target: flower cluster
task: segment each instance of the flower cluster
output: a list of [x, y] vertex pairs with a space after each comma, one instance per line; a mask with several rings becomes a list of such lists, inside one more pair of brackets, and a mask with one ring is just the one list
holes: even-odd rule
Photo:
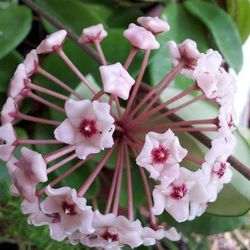
[[[117, 62], [113, 64], [108, 64], [101, 46], [101, 41], [108, 35], [101, 24], [84, 29], [79, 41], [95, 48], [102, 64], [99, 69], [102, 82], [100, 90], [96, 90], [65, 53], [62, 47], [67, 34], [65, 30], [58, 31], [46, 37], [35, 50], [31, 51], [17, 68], [10, 82], [9, 96], [1, 111], [0, 143], [0, 159], [6, 162], [9, 174], [12, 179], [12, 194], [23, 198], [22, 212], [28, 215], [28, 223], [36, 226], [49, 225], [51, 238], [60, 241], [67, 238], [71, 244], [81, 243], [86, 246], [107, 249], [119, 249], [125, 245], [135, 248], [141, 245], [154, 245], [156, 241], [165, 238], [175, 241], [181, 239], [175, 228], [160, 223], [156, 217], [166, 211], [178, 222], [194, 219], [205, 211], [209, 203], [215, 201], [224, 184], [230, 181], [232, 174], [227, 159], [235, 149], [233, 97], [235, 89], [235, 78], [222, 67], [222, 58], [217, 51], [209, 50], [205, 53], [199, 53], [195, 41], [187, 40], [178, 45], [172, 41], [168, 42], [170, 55], [173, 60], [174, 68], [152, 89], [142, 84], [143, 77], [151, 51], [161, 47], [155, 36], [169, 30], [168, 23], [156, 17], [139, 17], [137, 25], [131, 23], [123, 35], [133, 47], [124, 64]], [[92, 96], [91, 99], [86, 99], [66, 83], [43, 68], [39, 61], [39, 55], [56, 53], [62, 60], [76, 75]], [[107, 178], [105, 168], [110, 159], [115, 159], [108, 195], [105, 199], [106, 205], [104, 211], [97, 204], [90, 206], [86, 197], [86, 193], [100, 173]], [[205, 100], [212, 101], [219, 107], [217, 116], [199, 120], [181, 121], [172, 120], [172, 115], [194, 103]], [[211, 146], [201, 159], [183, 147], [180, 134], [190, 132], [214, 133]], [[20, 121], [42, 124], [41, 129], [47, 126], [54, 127], [53, 139], [34, 138], [20, 139], [14, 127]], [[26, 99], [30, 99], [39, 104], [63, 114], [65, 119], [59, 121], [43, 117], [38, 117], [22, 113], [21, 108]], [[180, 72], [194, 80], [194, 84], [179, 94], [161, 102], [161, 94]], [[89, 162], [97, 164], [81, 186], [64, 186], [69, 175]], [[147, 200], [147, 205], [143, 203], [138, 207], [133, 204], [133, 184], [131, 175], [135, 167], [140, 174]], [[68, 96], [46, 88], [33, 82], [34, 75], [41, 75], [68, 92]], [[140, 70], [136, 78], [129, 74], [129, 67], [139, 50], [143, 50], [144, 54]], [[127, 209], [120, 209], [120, 199], [123, 175], [126, 170]], [[57, 146], [57, 149], [45, 154], [37, 152], [36, 145]], [[195, 91], [193, 99], [171, 108], [172, 104]], [[58, 176], [52, 174], [62, 167], [72, 162], [70, 168]], [[192, 171], [184, 166], [188, 161], [197, 166], [197, 171]], [[144, 223], [134, 217], [136, 211], [146, 218]], [[46, 99], [47, 95], [61, 101], [63, 106]]]

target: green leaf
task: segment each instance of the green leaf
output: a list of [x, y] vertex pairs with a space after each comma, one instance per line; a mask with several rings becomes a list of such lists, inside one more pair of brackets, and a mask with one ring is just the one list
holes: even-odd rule
[[[135, 21], [137, 17], [142, 15], [142, 12], [138, 9], [124, 9], [116, 6], [110, 5], [106, 5], [92, 1], [66, 0], [37, 0], [37, 3], [51, 15], [64, 25], [74, 32], [78, 35], [80, 35], [83, 28], [100, 23], [104, 24], [105, 28], [123, 28], [131, 22]], [[49, 27], [47, 23], [46, 25], [47, 29]], [[60, 6], [60, 8], [57, 7]]]
[[[237, 216], [245, 213], [249, 210], [250, 206], [250, 183], [245, 177], [232, 168], [233, 172], [233, 177], [230, 183], [225, 185], [223, 189], [220, 193], [216, 202], [210, 203], [207, 212], [218, 215], [229, 216]], [[182, 110], [177, 113], [181, 118], [187, 121], [189, 120], [206, 119], [213, 118], [218, 115], [218, 111], [215, 106], [206, 101], [200, 101], [193, 104]], [[195, 139], [190, 136], [188, 138], [182, 134], [183, 135], [178, 134], [180, 141], [181, 145], [183, 145], [195, 156], [199, 157], [205, 154], [207, 150], [202, 144]], [[237, 144], [235, 156], [242, 162], [248, 166], [250, 161], [250, 149], [248, 144], [242, 136], [236, 131], [235, 135], [237, 139]], [[181, 92], [181, 90], [173, 88], [168, 88], [168, 91], [165, 92], [162, 98], [163, 100], [167, 100]], [[176, 106], [185, 101], [191, 100], [194, 97], [190, 96], [187, 96], [181, 100], [183, 101], [179, 101], [174, 104]], [[193, 170], [194, 168], [191, 164], [191, 167], [188, 162], [184, 164]], [[213, 134], [209, 133], [204, 133], [211, 138]]]
[[[209, 48], [204, 27], [197, 19], [187, 12], [183, 5], [178, 3], [168, 3], [161, 13], [161, 18], [167, 19], [171, 28], [169, 32], [159, 36], [157, 39], [161, 45], [160, 49], [155, 51], [153, 58], [151, 60], [150, 69], [150, 73], [152, 84], [154, 85], [171, 70], [172, 66], [172, 61], [169, 55], [168, 49], [166, 43], [167, 41], [172, 40], [177, 41], [175, 42], [180, 43], [189, 38], [197, 42], [199, 50], [204, 51]], [[175, 82], [175, 86], [179, 87], [183, 87], [187, 82], [191, 82], [185, 77], [180, 76]]]
[[192, 221], [188, 221], [180, 223], [176, 222], [170, 215], [166, 214], [165, 214], [161, 216], [161, 220], [166, 221], [171, 225], [176, 227], [178, 229], [183, 233], [187, 233], [189, 236], [190, 232], [199, 234], [204, 235], [209, 235], [216, 234], [228, 231], [231, 231], [244, 225], [247, 224], [247, 220], [248, 216], [247, 215], [236, 217], [225, 217], [207, 214], [208, 213], [204, 213], [202, 216], [198, 217], [194, 220]]
[[232, 0], [227, 0], [227, 8], [228, 12], [234, 20], [235, 21], [238, 28], [239, 32], [241, 36], [242, 43], [246, 40], [250, 33], [250, 1], [248, 0], [242, 0], [238, 1]]
[[17, 66], [21, 61], [22, 60], [22, 56], [16, 51], [13, 51], [2, 59], [0, 61], [0, 92], [5, 92], [7, 91], [9, 82]]
[[0, 9], [0, 59], [7, 55], [10, 51], [11, 51], [19, 44], [20, 44], [29, 32], [31, 27], [32, 19], [32, 15], [30, 9], [24, 6], [12, 5], [11, 6], [5, 9]]
[[206, 2], [199, 0], [189, 0], [184, 2], [185, 6], [189, 12], [201, 20], [208, 28], [212, 34], [217, 46], [223, 55], [225, 59], [229, 64], [232, 67], [237, 71], [241, 69], [243, 61], [243, 56], [242, 52], [240, 36], [238, 31], [231, 17], [223, 10], [216, 5], [212, 4], [213, 3]]

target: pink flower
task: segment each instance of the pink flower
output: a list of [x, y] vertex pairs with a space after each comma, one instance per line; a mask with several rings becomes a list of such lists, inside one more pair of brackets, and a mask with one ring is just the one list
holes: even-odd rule
[[60, 30], [58, 31], [53, 33], [49, 35], [40, 43], [36, 49], [37, 54], [43, 54], [48, 53], [59, 50], [62, 46], [67, 34], [67, 31], [65, 30]]
[[28, 79], [28, 78], [24, 64], [19, 64], [10, 82], [9, 92], [9, 96], [16, 99], [17, 101], [22, 98], [23, 95], [25, 95], [26, 83], [26, 82]]
[[232, 101], [225, 103], [225, 105], [221, 106], [219, 112], [219, 117], [218, 115], [219, 121], [219, 132], [221, 136], [227, 137], [228, 135], [230, 136], [235, 129], [234, 124], [235, 118], [236, 120], [236, 114], [233, 106], [230, 102]]
[[180, 240], [180, 236], [174, 227], [172, 227], [169, 229], [164, 229], [163, 227], [159, 226], [160, 227], [156, 230], [153, 229], [149, 227], [144, 227], [141, 234], [143, 241], [143, 245], [148, 246], [155, 245], [156, 241], [157, 240], [161, 240], [164, 238], [166, 238], [172, 241], [176, 241]]
[[76, 154], [80, 159], [84, 159], [90, 154], [97, 153], [106, 148], [111, 148], [113, 144], [113, 139], [112, 135], [114, 131], [114, 120], [110, 113], [110, 106], [109, 104], [96, 101], [83, 100], [79, 101], [69, 100], [65, 102], [65, 110], [68, 118], [59, 125], [54, 132], [56, 139], [63, 142], [71, 145], [75, 145], [76, 149]]
[[129, 96], [129, 92], [130, 92], [132, 86], [134, 85], [135, 81], [124, 68], [120, 63], [116, 63], [116, 64], [106, 66], [102, 66], [99, 68], [103, 84], [104, 91], [119, 97], [125, 100], [127, 100]]
[[107, 35], [107, 33], [102, 24], [96, 24], [98, 25], [91, 26], [87, 28], [83, 29], [81, 36], [79, 39], [79, 42], [82, 43], [90, 43], [101, 42]]
[[151, 17], [147, 16], [148, 17], [139, 17], [137, 20], [138, 23], [146, 29], [150, 31], [154, 34], [162, 33], [166, 32], [170, 30], [169, 24], [165, 21], [160, 19], [156, 16], [155, 17]]
[[27, 76], [29, 77], [31, 76], [36, 72], [39, 65], [39, 61], [36, 50], [34, 49], [30, 51], [26, 56], [23, 62], [26, 72]]
[[26, 200], [23, 201], [21, 207], [23, 213], [25, 214], [29, 214], [28, 221], [28, 223], [37, 226], [49, 225], [50, 234], [51, 238], [55, 240], [60, 241], [64, 240], [67, 236], [66, 232], [63, 229], [61, 223], [60, 217], [58, 213], [48, 215], [43, 213], [40, 209], [40, 204], [38, 198], [36, 197], [33, 202], [29, 202]]
[[216, 51], [209, 49], [206, 54], [202, 54], [197, 62], [197, 66], [194, 72], [194, 77], [198, 85], [208, 98], [213, 98], [220, 97], [220, 98], [231, 93], [235, 92], [236, 89], [235, 84], [235, 80], [234, 76], [230, 73], [226, 72], [221, 66], [222, 62], [222, 58], [220, 54]]
[[16, 158], [16, 162], [13, 164], [17, 167], [16, 168], [11, 175], [16, 190], [18, 190], [19, 194], [23, 196], [27, 201], [31, 202], [35, 199], [36, 193], [36, 185], [41, 182], [46, 182], [47, 180], [46, 164], [43, 159], [42, 155], [38, 153], [27, 148], [23, 147], [21, 150], [21, 154], [22, 156], [18, 161]]
[[229, 167], [231, 165], [227, 162], [226, 161], [226, 157], [221, 157], [220, 155], [213, 164], [208, 163], [204, 163], [202, 167], [202, 170], [206, 179], [207, 185], [209, 192], [210, 197], [209, 198], [209, 202], [213, 202], [217, 199], [217, 195], [221, 190], [223, 187], [223, 185], [230, 182], [232, 177], [232, 172]]
[[196, 42], [190, 39], [186, 39], [184, 42], [178, 45], [173, 41], [170, 41], [166, 44], [168, 44], [170, 56], [172, 57], [174, 65], [176, 65], [181, 61], [185, 63], [182, 73], [189, 77], [193, 78], [193, 73], [197, 63], [197, 61], [200, 56], [200, 52], [198, 51]]
[[161, 46], [160, 45], [155, 38], [155, 36], [149, 31], [148, 31], [142, 27], [138, 26], [134, 24], [130, 24], [128, 29], [124, 31], [124, 35], [129, 41], [133, 46], [143, 50], [150, 50], [157, 49]]
[[178, 139], [170, 129], [163, 134], [152, 132], [148, 133], [145, 138], [145, 143], [140, 154], [138, 156], [136, 160], [137, 164], [142, 167], [146, 168], [150, 172], [150, 177], [156, 180], [159, 180], [163, 182], [167, 185], [176, 178], [180, 177], [179, 176], [179, 164], [187, 154], [187, 150], [181, 147]]
[[114, 214], [110, 214], [102, 215], [97, 209], [94, 213], [93, 224], [94, 229], [95, 227], [95, 232], [89, 235], [85, 235], [81, 240], [82, 243], [90, 247], [94, 247], [108, 249], [120, 249], [120, 247], [124, 245], [128, 245], [132, 248], [137, 247], [142, 244], [142, 240], [140, 236], [142, 228], [141, 224], [138, 220], [131, 222], [126, 217], [122, 216], [118, 216], [118, 217]]
[[15, 117], [15, 115], [16, 111], [17, 113], [18, 107], [15, 101], [12, 97], [8, 97], [8, 98], [2, 109], [1, 114], [1, 122], [2, 124], [11, 123], [14, 121]]
[[8, 161], [16, 146], [15, 147], [15, 143], [17, 139], [16, 134], [11, 123], [6, 123], [2, 126], [0, 126], [0, 160], [7, 161]]
[[92, 225], [92, 221], [93, 213], [91, 207], [86, 205], [86, 199], [78, 197], [75, 189], [72, 189], [68, 187], [58, 188], [60, 189], [54, 189], [49, 186], [46, 189], [47, 198], [41, 202], [40, 207], [41, 205], [41, 211], [48, 216], [52, 215], [57, 215], [58, 220], [60, 224], [60, 226], [66, 234], [70, 234], [78, 230], [85, 234], [89, 234], [94, 232]]
[[192, 172], [185, 168], [180, 168], [180, 177], [172, 182], [169, 186], [164, 188], [160, 185], [155, 188], [153, 192], [154, 203], [153, 212], [154, 214], [158, 215], [162, 213], [164, 209], [178, 222], [182, 222], [189, 219], [190, 215], [190, 207], [193, 203], [196, 204], [205, 204], [208, 200], [208, 194], [203, 182], [204, 182], [204, 177], [200, 169], [196, 172]]

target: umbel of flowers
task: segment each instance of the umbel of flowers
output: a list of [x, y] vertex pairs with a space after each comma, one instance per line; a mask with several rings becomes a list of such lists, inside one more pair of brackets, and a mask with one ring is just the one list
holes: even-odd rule
[[[168, 226], [167, 221], [162, 225], [156, 216], [167, 212], [178, 222], [194, 219], [205, 211], [209, 203], [215, 201], [224, 184], [230, 181], [232, 174], [227, 159], [235, 147], [235, 139], [232, 133], [234, 120], [233, 99], [235, 88], [235, 78], [222, 67], [222, 57], [218, 52], [211, 49], [204, 53], [199, 52], [194, 41], [188, 39], [178, 45], [172, 41], [168, 42], [169, 51], [173, 61], [174, 68], [164, 76], [161, 81], [142, 94], [141, 89], [143, 77], [152, 50], [158, 49], [160, 45], [156, 39], [157, 34], [169, 31], [168, 23], [156, 17], [139, 17], [138, 24], [131, 24], [124, 32], [124, 36], [132, 46], [126, 61], [108, 64], [101, 46], [101, 41], [108, 35], [101, 24], [84, 29], [78, 42], [94, 46], [102, 64], [99, 69], [101, 78], [100, 89], [95, 89], [88, 80], [77, 68], [63, 50], [63, 44], [67, 34], [65, 30], [58, 31], [46, 37], [35, 50], [28, 53], [24, 61], [18, 66], [10, 83], [8, 98], [1, 111], [0, 144], [0, 159], [6, 162], [9, 174], [12, 179], [12, 194], [23, 198], [21, 211], [28, 216], [28, 223], [37, 226], [48, 225], [51, 238], [60, 241], [66, 238], [73, 244], [80, 243], [87, 246], [108, 249], [119, 249], [125, 245], [135, 248], [141, 245], [152, 245], [165, 237], [173, 241], [179, 240], [180, 236], [175, 229]], [[87, 99], [63, 81], [44, 69], [39, 62], [40, 55], [56, 53], [87, 88], [92, 97]], [[115, 159], [108, 193], [104, 209], [92, 204], [85, 196], [97, 176], [104, 173], [108, 162], [111, 157]], [[205, 99], [218, 105], [218, 115], [206, 119], [172, 122], [171, 115]], [[199, 132], [214, 133], [211, 148], [205, 153], [203, 158], [198, 157], [184, 148], [176, 133]], [[54, 127], [53, 138], [23, 139], [18, 137], [14, 127], [21, 120], [35, 124], [43, 129], [47, 126]], [[58, 121], [39, 116], [34, 116], [22, 113], [21, 108], [26, 98], [64, 114], [64, 120]], [[192, 86], [167, 100], [160, 102], [161, 94], [179, 74], [184, 74], [195, 82]], [[90, 174], [79, 187], [65, 186], [68, 176], [78, 169], [83, 168], [87, 161], [97, 162]], [[132, 175], [136, 167], [141, 175], [141, 184], [145, 190], [147, 204], [134, 205]], [[66, 91], [68, 96], [43, 87], [32, 80], [35, 75], [41, 75]], [[140, 49], [144, 55], [138, 75], [133, 78], [129, 72], [129, 68]], [[123, 178], [126, 178], [127, 196], [127, 209], [120, 209], [120, 198]], [[35, 151], [33, 145], [55, 145], [59, 148], [46, 154]], [[52, 173], [73, 161], [72, 166], [56, 177]], [[197, 93], [190, 99], [172, 107], [170, 106], [193, 92]], [[186, 168], [183, 160], [191, 162], [196, 165], [198, 170], [192, 171]], [[144, 217], [143, 224], [135, 215], [135, 211], [141, 212]], [[65, 104], [59, 105], [51, 101], [51, 96]], [[103, 151], [97, 161], [91, 161]]]

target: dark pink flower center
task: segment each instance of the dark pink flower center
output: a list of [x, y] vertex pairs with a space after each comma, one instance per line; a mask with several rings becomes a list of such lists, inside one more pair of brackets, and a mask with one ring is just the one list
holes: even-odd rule
[[111, 234], [110, 232], [106, 231], [104, 231], [106, 232], [102, 234], [101, 237], [106, 240], [109, 241], [114, 242], [119, 240], [118, 237], [118, 235], [116, 234]]
[[158, 164], [165, 163], [167, 160], [169, 156], [169, 150], [165, 147], [162, 145], [158, 146], [160, 147], [154, 148], [152, 149], [151, 154], [153, 162], [153, 163]]
[[77, 213], [75, 210], [75, 206], [74, 204], [70, 204], [65, 201], [62, 203], [62, 208], [65, 214], [70, 215], [76, 215]]
[[224, 162], [220, 163], [220, 168], [218, 169], [213, 168], [212, 170], [212, 174], [213, 173], [217, 175], [219, 179], [223, 177], [226, 171], [226, 164], [227, 163]]
[[180, 185], [173, 185], [171, 194], [170, 195], [171, 198], [178, 200], [182, 199], [182, 198], [187, 194], [188, 190], [187, 186], [184, 183]]
[[93, 120], [86, 119], [82, 120], [79, 127], [79, 131], [82, 135], [86, 137], [90, 137], [96, 134], [98, 131], [96, 127], [96, 121], [94, 120]]

